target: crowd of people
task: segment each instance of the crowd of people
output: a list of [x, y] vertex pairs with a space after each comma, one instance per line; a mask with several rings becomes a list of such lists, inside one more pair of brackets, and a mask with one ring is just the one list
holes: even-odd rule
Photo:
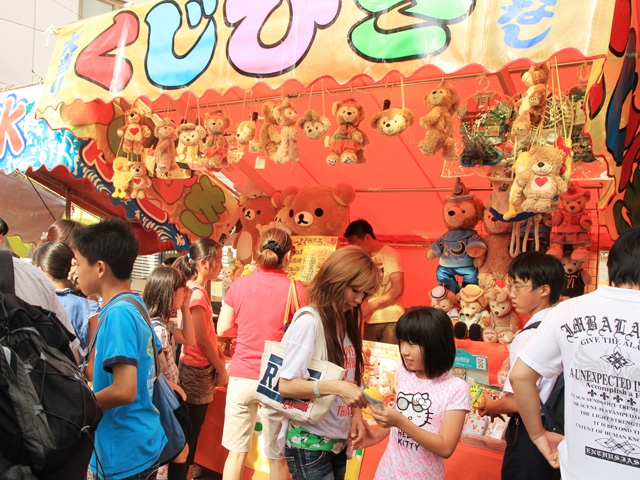
[[[216, 326], [206, 283], [218, 278], [222, 264], [222, 246], [209, 238], [200, 238], [170, 266], [158, 266], [148, 278], [142, 296], [154, 329], [137, 308], [123, 297], [141, 298], [131, 291], [129, 280], [139, 251], [136, 236], [123, 220], [107, 219], [86, 227], [67, 220], [57, 221], [32, 255], [32, 263], [14, 261], [17, 296], [52, 310], [76, 337], [71, 346], [87, 375], [104, 414], [95, 434], [95, 451], [89, 468], [96, 479], [156, 479], [159, 456], [167, 441], [152, 400], [156, 367], [153, 348], [159, 354], [161, 371], [187, 404], [191, 426], [184, 451], [166, 467], [169, 480], [192, 479], [195, 452], [207, 409], [218, 387], [228, 387], [222, 445], [229, 450], [222, 479], [241, 480], [259, 408], [264, 431], [264, 449], [273, 479], [343, 479], [350, 451], [388, 441], [375, 479], [444, 478], [444, 460], [454, 454], [471, 402], [468, 384], [450, 373], [457, 353], [450, 319], [443, 311], [430, 307], [414, 307], [405, 312], [401, 306], [404, 283], [402, 262], [397, 253], [377, 240], [370, 225], [362, 219], [352, 223], [344, 234], [350, 244], [331, 253], [308, 286], [289, 279], [284, 272], [294, 252], [293, 240], [284, 230], [272, 228], [261, 233], [257, 270], [234, 281], [225, 296]], [[535, 251], [521, 254], [510, 263], [506, 287], [516, 311], [530, 318], [510, 346], [511, 373], [500, 397], [483, 399], [478, 413], [492, 417], [509, 415], [502, 479], [600, 478], [612, 474], [628, 479], [640, 464], [636, 451], [612, 442], [621, 427], [633, 428], [640, 359], [640, 328], [635, 316], [640, 305], [640, 227], [632, 228], [616, 240], [608, 256], [609, 284], [581, 297], [559, 302], [564, 272], [559, 259]], [[283, 397], [309, 400], [330, 396], [334, 399], [327, 414], [317, 423], [290, 420], [255, 399], [265, 341], [280, 341], [288, 328], [278, 390]], [[363, 338], [397, 343], [402, 361], [397, 370], [395, 407], [374, 405], [360, 387], [364, 370]], [[325, 341], [326, 360], [346, 370], [342, 380], [311, 381], [309, 370], [318, 337]], [[546, 402], [559, 385], [565, 385], [563, 429], [551, 427]], [[228, 374], [225, 357], [218, 343], [218, 335], [238, 337]], [[364, 422], [361, 410], [369, 405], [378, 428]], [[9, 229], [0, 219], [0, 243]], [[86, 348], [95, 334], [95, 348], [89, 353]]]

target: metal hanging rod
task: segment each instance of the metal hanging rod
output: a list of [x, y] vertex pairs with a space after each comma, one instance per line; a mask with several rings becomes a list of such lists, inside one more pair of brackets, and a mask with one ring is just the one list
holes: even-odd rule
[[[323, 91], [328, 94], [333, 94], [350, 93], [356, 91], [373, 91], [389, 88], [389, 83], [377, 84], [354, 87], [345, 87], [333, 89], [313, 91], [284, 95], [287, 98], [297, 98], [317, 96], [322, 95]], [[480, 73], [451, 75], [444, 75], [427, 79], [413, 80], [404, 81], [404, 86], [410, 86], [427, 84], [431, 84], [438, 81], [444, 81], [459, 80], [471, 78], [478, 78], [484, 76], [497, 75], [501, 72], [488, 73], [484, 72]], [[257, 102], [274, 101], [278, 101], [282, 99], [282, 95], [277, 96], [261, 97], [254, 97], [247, 99], [213, 103], [189, 105], [186, 110], [201, 108], [205, 109], [215, 107], [243, 104]], [[556, 64], [558, 68], [564, 68], [573, 67], [585, 64], [590, 66], [592, 61], [584, 60], [586, 61], [575, 61]], [[164, 109], [153, 110], [153, 114], [167, 113], [177, 111], [176, 107]], [[518, 69], [508, 70], [509, 73], [518, 73], [527, 71], [529, 68], [516, 68]], [[393, 82], [392, 85], [399, 82]]]
[[[445, 188], [435, 187], [433, 188], [382, 188], [354, 189], [358, 193], [410, 193], [433, 192], [452, 192], [452, 187]], [[599, 190], [605, 186], [601, 183], [591, 185], [579, 185], [583, 188], [588, 189], [594, 189]], [[473, 191], [493, 191], [493, 187], [468, 187], [468, 190]]]

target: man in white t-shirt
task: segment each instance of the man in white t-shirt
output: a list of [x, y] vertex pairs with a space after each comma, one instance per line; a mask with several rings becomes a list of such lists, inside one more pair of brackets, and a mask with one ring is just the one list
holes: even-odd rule
[[399, 318], [404, 312], [401, 301], [404, 290], [404, 272], [402, 259], [398, 252], [392, 248], [383, 244], [377, 240], [369, 223], [362, 218], [349, 224], [345, 232], [345, 236], [350, 244], [359, 246], [369, 254], [374, 262], [380, 269], [382, 277], [379, 291], [369, 297], [367, 301], [362, 304], [362, 311], [365, 319], [364, 340], [368, 340], [393, 344], [397, 344], [397, 339], [395, 333], [395, 326]]
[[[640, 281], [640, 227], [634, 227], [618, 238], [610, 251], [608, 260], [609, 286], [601, 286], [594, 292], [562, 302], [551, 311], [521, 353], [510, 377], [518, 408], [532, 440], [553, 467], [560, 468], [563, 480], [609, 478], [618, 480], [640, 477]], [[536, 383], [541, 376], [548, 377], [564, 372], [565, 386], [565, 436], [545, 431], [540, 416], [539, 398]]]

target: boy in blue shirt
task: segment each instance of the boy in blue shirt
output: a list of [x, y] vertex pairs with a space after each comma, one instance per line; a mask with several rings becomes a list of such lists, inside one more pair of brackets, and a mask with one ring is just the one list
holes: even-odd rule
[[144, 304], [141, 298], [132, 294], [128, 283], [138, 252], [138, 243], [134, 233], [123, 220], [111, 218], [77, 231], [73, 238], [73, 248], [78, 265], [77, 272], [79, 286], [85, 295], [99, 295], [104, 302], [99, 318], [102, 322], [96, 338], [93, 380], [93, 388], [104, 415], [96, 431], [95, 443], [96, 449], [91, 462], [91, 469], [97, 480], [152, 480], [156, 478], [157, 460], [167, 440], [160, 422], [159, 414], [152, 402], [154, 379], [156, 374], [153, 348], [160, 349], [157, 338], [137, 308], [129, 302], [116, 300], [124, 296], [132, 296]]
[[[513, 307], [519, 314], [528, 313], [530, 317], [522, 331], [515, 336], [510, 349], [510, 364], [512, 369], [520, 353], [536, 331], [537, 325], [544, 320], [553, 305], [559, 301], [564, 279], [564, 270], [560, 261], [555, 257], [536, 251], [524, 253], [513, 259], [509, 267], [505, 288], [511, 299]], [[486, 397], [478, 409], [479, 415], [488, 415], [492, 418], [506, 414], [511, 416], [505, 436], [507, 445], [502, 464], [502, 480], [553, 480], [561, 478], [559, 472], [550, 465], [531, 440], [520, 417], [511, 385], [507, 379], [501, 396], [496, 400]], [[542, 401], [546, 402], [555, 384], [557, 377], [541, 379], [537, 386]]]

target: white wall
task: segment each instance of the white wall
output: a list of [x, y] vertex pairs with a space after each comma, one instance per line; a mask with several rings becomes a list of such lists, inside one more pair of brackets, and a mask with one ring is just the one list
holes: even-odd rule
[[[2, 50], [0, 57], [0, 88], [8, 86], [19, 86], [39, 81], [40, 77], [45, 77], [57, 38], [53, 35], [47, 39], [45, 32], [50, 25], [61, 26], [78, 20], [80, 0], [2, 0], [2, 5], [10, 7], [0, 10], [0, 43]], [[93, 0], [85, 0], [85, 17], [109, 11], [110, 7], [104, 4], [99, 4]], [[128, 0], [135, 4], [145, 3], [150, 0]]]

